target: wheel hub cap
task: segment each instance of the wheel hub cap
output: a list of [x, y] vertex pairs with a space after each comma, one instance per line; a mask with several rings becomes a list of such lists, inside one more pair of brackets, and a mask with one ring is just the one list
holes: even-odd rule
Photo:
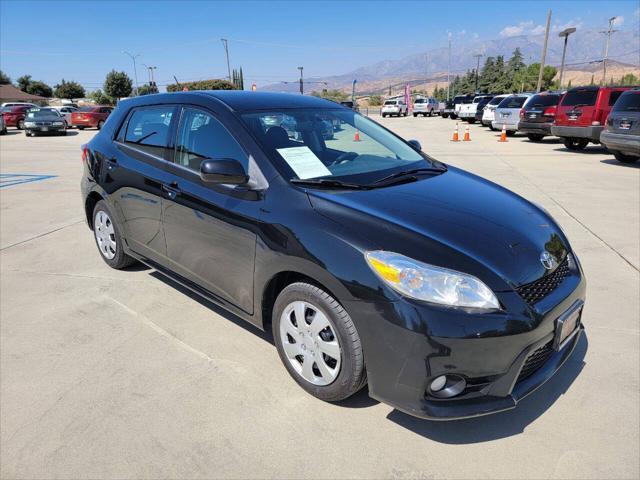
[[99, 249], [102, 255], [109, 260], [114, 258], [116, 253], [116, 243], [114, 226], [110, 218], [107, 213], [103, 211], [98, 211], [94, 220], [94, 232]]
[[280, 335], [284, 351], [288, 361], [295, 371], [303, 378], [314, 385], [323, 386], [332, 383], [339, 374], [341, 362], [341, 349], [335, 332], [335, 328], [329, 318], [316, 307], [307, 302], [301, 301], [291, 302], [284, 310], [280, 322]]

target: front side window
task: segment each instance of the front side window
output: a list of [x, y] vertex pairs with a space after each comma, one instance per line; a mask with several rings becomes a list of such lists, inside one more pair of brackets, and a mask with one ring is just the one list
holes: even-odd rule
[[157, 156], [162, 157], [168, 142], [171, 121], [174, 110], [173, 106], [152, 106], [139, 108], [133, 111], [128, 121], [124, 138], [125, 143]]
[[[175, 163], [186, 168], [199, 172], [202, 161], [206, 159], [232, 159], [240, 162], [247, 172], [248, 166], [248, 157], [235, 139], [223, 125], [211, 115], [201, 110], [193, 108], [185, 108], [181, 116], [176, 147]], [[269, 119], [270, 122], [277, 122], [277, 119]]]
[[373, 182], [393, 173], [419, 168], [432, 168], [436, 162], [419, 153], [403, 141], [382, 127], [355, 112], [341, 109], [293, 109], [278, 111], [245, 113], [241, 117], [278, 170], [288, 179], [307, 179], [326, 178], [359, 183]]

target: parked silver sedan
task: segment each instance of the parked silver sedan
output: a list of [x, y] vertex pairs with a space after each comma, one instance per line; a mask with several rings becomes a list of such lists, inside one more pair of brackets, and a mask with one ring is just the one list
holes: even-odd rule
[[491, 124], [493, 129], [500, 130], [504, 127], [508, 135], [513, 135], [517, 131], [520, 118], [520, 112], [528, 100], [532, 97], [532, 93], [523, 93], [510, 95], [503, 99], [495, 110], [494, 119]]

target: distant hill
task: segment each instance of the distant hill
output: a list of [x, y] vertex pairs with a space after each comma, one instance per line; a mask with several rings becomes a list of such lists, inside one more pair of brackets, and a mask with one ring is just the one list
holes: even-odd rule
[[[425, 86], [430, 90], [437, 84], [441, 86], [446, 85], [446, 78], [448, 50], [445, 46], [395, 59], [386, 59], [341, 75], [309, 78], [309, 81], [323, 81], [328, 83], [328, 87], [350, 91], [353, 79], [357, 79], [357, 92], [362, 93], [385, 93], [391, 84], [393, 93], [400, 90], [402, 84], [409, 82], [414, 86], [418, 85]], [[475, 67], [474, 54], [481, 53], [486, 56], [504, 55], [507, 60], [518, 46], [523, 54], [525, 64], [539, 61], [544, 40], [544, 35], [523, 35], [491, 40], [477, 40], [452, 44], [451, 67], [452, 74], [462, 74], [467, 70]], [[586, 83], [590, 81], [592, 72], [598, 81], [597, 72], [602, 70], [602, 63], [584, 63], [601, 59], [604, 48], [604, 36], [596, 30], [579, 30], [570, 36], [567, 53], [565, 77], [567, 81], [571, 78], [574, 86], [583, 73], [587, 73]], [[637, 72], [640, 68], [640, 33], [636, 30], [621, 30], [612, 36], [609, 52], [610, 64], [616, 69], [607, 68], [614, 77], [619, 77], [623, 74]], [[549, 35], [549, 43], [546, 62], [549, 65], [560, 65], [563, 43], [555, 31]], [[261, 90], [291, 92], [298, 90], [297, 84], [276, 83], [262, 87]], [[431, 72], [426, 80], [426, 71]], [[429, 60], [426, 66], [425, 57]]]

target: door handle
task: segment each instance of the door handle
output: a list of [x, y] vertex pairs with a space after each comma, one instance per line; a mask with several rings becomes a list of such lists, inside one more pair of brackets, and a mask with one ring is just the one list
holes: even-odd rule
[[162, 190], [166, 195], [171, 200], [175, 199], [177, 195], [181, 192], [178, 186], [177, 182], [173, 181], [175, 182], [171, 182], [168, 186], [167, 184], [162, 184]]
[[107, 168], [108, 170], [112, 170], [118, 167], [118, 162], [116, 157], [113, 157], [107, 160]]

